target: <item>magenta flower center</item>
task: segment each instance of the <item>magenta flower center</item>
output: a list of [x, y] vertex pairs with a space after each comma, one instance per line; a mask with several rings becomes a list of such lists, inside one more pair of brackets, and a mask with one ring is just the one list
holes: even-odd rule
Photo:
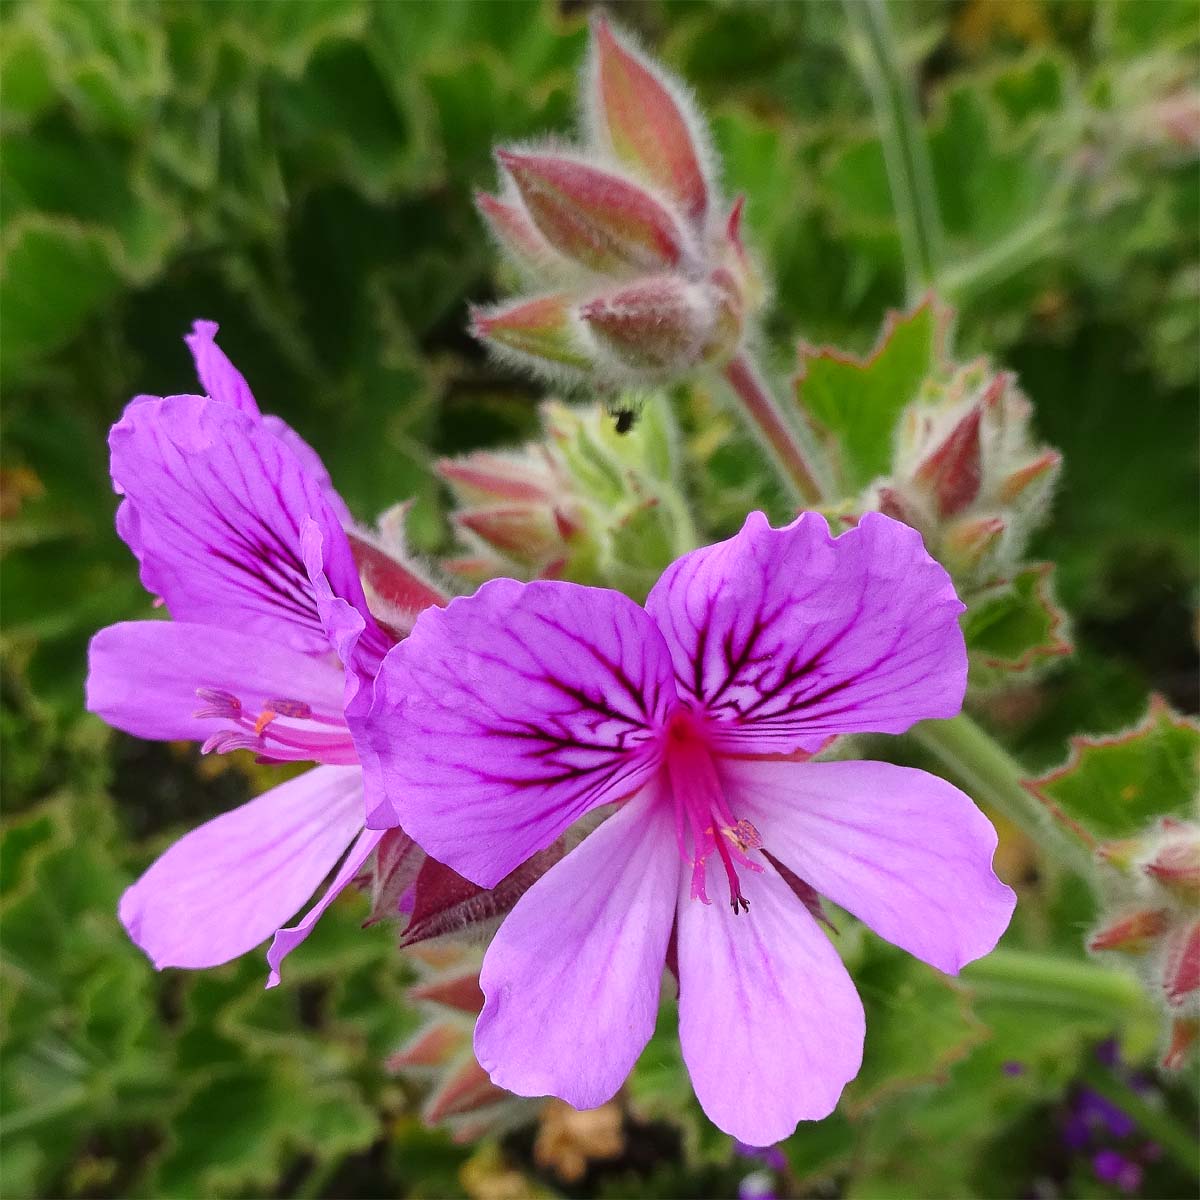
[[211, 718], [226, 723], [204, 741], [201, 753], [225, 753], [240, 749], [250, 749], [266, 758], [293, 760], [308, 759], [328, 764], [353, 764], [358, 762], [352, 739], [344, 722], [318, 714], [305, 701], [283, 698], [269, 699], [257, 713], [248, 710], [239, 697], [227, 691], [203, 687], [196, 690], [196, 695], [204, 704], [192, 714], [198, 718]]
[[677, 844], [682, 858], [692, 865], [691, 898], [710, 905], [706, 889], [707, 864], [714, 856], [719, 860], [728, 881], [731, 908], [735, 914], [749, 910], [749, 902], [742, 893], [738, 871], [740, 867], [755, 873], [763, 871], [762, 865], [749, 857], [751, 852], [761, 849], [761, 837], [752, 823], [735, 815], [729, 805], [713, 762], [706, 735], [704, 720], [688, 708], [672, 715], [664, 731], [664, 752], [673, 801]]

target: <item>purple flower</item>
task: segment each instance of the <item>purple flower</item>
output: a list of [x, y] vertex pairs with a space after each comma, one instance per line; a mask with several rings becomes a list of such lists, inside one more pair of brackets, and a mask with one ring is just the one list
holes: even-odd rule
[[1102, 1149], [1093, 1156], [1092, 1163], [1096, 1176], [1100, 1181], [1112, 1185], [1129, 1194], [1136, 1193], [1141, 1186], [1143, 1175], [1142, 1167], [1116, 1150], [1110, 1149]]
[[[130, 935], [158, 967], [208, 967], [228, 961], [275, 935], [268, 957], [273, 986], [282, 958], [305, 938], [323, 910], [358, 871], [383, 834], [364, 828], [362, 773], [345, 716], [391, 643], [368, 610], [344, 527], [350, 516], [315, 452], [279, 419], [261, 415], [245, 381], [214, 341], [217, 325], [199, 320], [187, 340], [207, 396], [136, 397], [110, 433], [112, 479], [121, 498], [116, 528], [139, 560], [142, 581], [174, 619], [118, 623], [99, 632], [90, 643], [87, 707], [118, 728], [145, 738], [200, 741], [206, 753], [250, 748], [265, 759], [322, 764], [190, 832], [167, 850], [123, 895], [118, 912]], [[343, 857], [341, 868], [323, 898], [298, 925], [282, 929]]]
[[480, 980], [487, 1001], [476, 1028], [475, 1053], [495, 1083], [521, 1095], [554, 1095], [581, 1109], [602, 1104], [617, 1091], [654, 1029], [664, 962], [677, 964], [681, 1049], [700, 1103], [717, 1126], [744, 1142], [764, 1146], [790, 1135], [798, 1120], [826, 1116], [861, 1064], [863, 1008], [842, 961], [809, 910], [820, 892], [893, 942], [948, 973], [991, 950], [1009, 921], [1015, 897], [991, 872], [996, 832], [963, 792], [924, 772], [878, 762], [809, 762], [835, 735], [866, 731], [900, 733], [922, 718], [953, 716], [962, 704], [967, 664], [952, 583], [912, 530], [875, 512], [836, 540], [816, 513], [776, 531], [756, 512], [736, 537], [682, 557], [659, 579], [644, 608], [618, 593], [560, 582], [499, 580], [418, 619], [410, 636], [386, 655], [360, 737], [373, 819], [398, 821], [429, 853], [481, 886], [491, 886], [591, 810], [615, 803], [615, 811], [521, 897], [488, 949]]

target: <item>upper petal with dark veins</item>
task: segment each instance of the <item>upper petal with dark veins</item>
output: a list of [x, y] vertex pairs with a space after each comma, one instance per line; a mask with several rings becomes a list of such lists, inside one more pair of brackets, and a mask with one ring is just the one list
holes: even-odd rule
[[271, 637], [306, 653], [326, 653], [330, 648], [301, 552], [300, 529], [306, 516], [317, 523], [325, 540], [325, 571], [333, 591], [365, 610], [365, 601], [346, 537], [325, 493], [326, 482], [313, 474], [296, 454], [253, 415], [208, 398], [182, 396], [134, 401], [110, 434], [113, 484], [124, 497], [117, 518], [118, 530], [140, 560], [143, 585], [164, 600], [173, 618]]
[[946, 571], [927, 554], [917, 531], [877, 513], [867, 513], [858, 526], [834, 539], [821, 515], [807, 512], [786, 528], [772, 529], [761, 513], [752, 513], [740, 533], [725, 542], [689, 553], [669, 567], [651, 593], [646, 604], [670, 647], [680, 694], [710, 717], [714, 746], [730, 752], [767, 753], [818, 749], [828, 736], [853, 732], [901, 733], [921, 719], [956, 715], [964, 697], [967, 660], [957, 617], [963, 609]]

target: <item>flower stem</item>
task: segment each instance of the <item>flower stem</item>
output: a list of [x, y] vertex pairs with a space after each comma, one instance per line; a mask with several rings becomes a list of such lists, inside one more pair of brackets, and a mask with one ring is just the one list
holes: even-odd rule
[[904, 257], [909, 295], [913, 300], [937, 282], [943, 254], [943, 233], [932, 169], [913, 87], [897, 55], [896, 39], [884, 0], [844, 0], [844, 9], [853, 32], [852, 51], [870, 94], [879, 128], [881, 143]]
[[960, 977], [986, 999], [1017, 1002], [1074, 1013], [1087, 1012], [1112, 1020], [1144, 1017], [1157, 1023], [1157, 1014], [1138, 979], [1130, 973], [1089, 961], [1069, 958], [1055, 954], [1023, 951], [1001, 947], [966, 967]]
[[912, 736], [961, 782], [968, 793], [1014, 823], [1033, 839], [1044, 854], [1068, 870], [1089, 879], [1094, 865], [1088, 848], [1055, 823], [1049, 811], [1023, 784], [1026, 773], [1018, 762], [986, 732], [964, 713], [950, 720], [924, 722], [913, 729]]
[[774, 458], [785, 480], [805, 503], [820, 501], [824, 493], [815, 469], [797, 432], [787, 420], [748, 354], [744, 350], [724, 368], [723, 375], [736, 395], [760, 438]]

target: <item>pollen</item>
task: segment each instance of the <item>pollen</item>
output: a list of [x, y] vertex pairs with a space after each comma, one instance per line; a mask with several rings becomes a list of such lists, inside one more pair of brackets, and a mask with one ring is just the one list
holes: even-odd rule
[[267, 708], [262, 711], [255, 720], [254, 726], [254, 730], [257, 735], [261, 737], [269, 725], [276, 719], [278, 715], [274, 710]]

